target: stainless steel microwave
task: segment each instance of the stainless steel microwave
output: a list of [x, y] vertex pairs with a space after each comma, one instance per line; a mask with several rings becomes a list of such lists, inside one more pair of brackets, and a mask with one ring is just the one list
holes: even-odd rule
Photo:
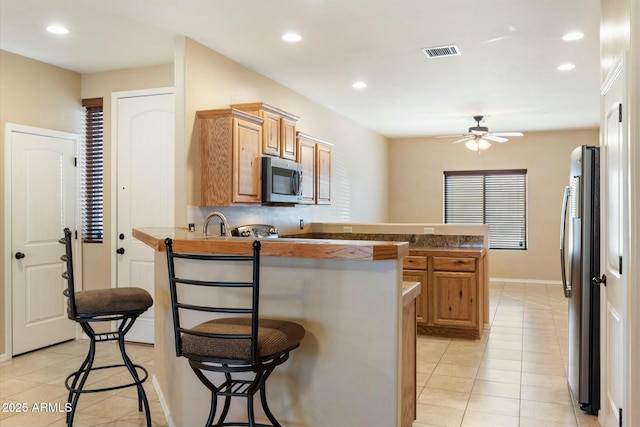
[[302, 165], [293, 161], [265, 155], [262, 159], [262, 203], [298, 203], [301, 201]]

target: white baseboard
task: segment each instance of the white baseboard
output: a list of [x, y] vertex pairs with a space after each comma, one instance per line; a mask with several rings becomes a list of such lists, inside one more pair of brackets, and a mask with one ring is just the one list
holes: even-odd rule
[[6, 353], [0, 354], [0, 362], [2, 362], [6, 361], [11, 360], [12, 357], [8, 353], [4, 352]]
[[513, 283], [524, 284], [547, 285], [555, 285], [562, 286], [562, 281], [544, 280], [524, 279], [502, 278], [489, 278], [490, 283]]
[[167, 405], [166, 400], [163, 394], [159, 384], [155, 375], [152, 378], [152, 382], [160, 403], [163, 412], [167, 421], [169, 427], [177, 427], [172, 418], [170, 410]]

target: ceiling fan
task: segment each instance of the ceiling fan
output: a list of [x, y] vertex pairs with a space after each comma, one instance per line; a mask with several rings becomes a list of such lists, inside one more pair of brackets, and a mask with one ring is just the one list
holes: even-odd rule
[[509, 140], [505, 136], [523, 136], [523, 132], [499, 132], [495, 133], [489, 132], [488, 127], [480, 126], [480, 122], [484, 120], [484, 116], [480, 115], [477, 115], [472, 117], [477, 124], [477, 125], [469, 128], [468, 133], [460, 135], [451, 135], [441, 136], [438, 138], [447, 138], [463, 136], [464, 137], [453, 142], [453, 144], [464, 142], [467, 148], [473, 151], [483, 151], [489, 148], [492, 142], [504, 143]]

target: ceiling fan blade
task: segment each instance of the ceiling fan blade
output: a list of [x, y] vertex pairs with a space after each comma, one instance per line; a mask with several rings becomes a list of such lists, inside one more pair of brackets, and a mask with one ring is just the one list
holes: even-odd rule
[[521, 132], [495, 132], [497, 133], [492, 133], [492, 135], [497, 136], [523, 136], [523, 133]]
[[453, 142], [452, 144], [455, 144], [469, 140], [473, 140], [475, 138], [469, 137], [465, 137], [463, 138]]
[[450, 135], [438, 136], [435, 138], [451, 138], [456, 137], [467, 136], [462, 134], [457, 134], [455, 135]]
[[498, 136], [497, 136], [494, 134], [490, 135], [488, 135], [484, 137], [484, 139], [500, 143], [504, 143], [505, 142], [509, 139]]

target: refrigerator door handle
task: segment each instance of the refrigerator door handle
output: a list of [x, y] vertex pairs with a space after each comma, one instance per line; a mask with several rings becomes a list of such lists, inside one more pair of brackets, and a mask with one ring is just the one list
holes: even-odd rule
[[562, 282], [563, 286], [564, 294], [566, 298], [571, 298], [571, 284], [569, 284], [567, 280], [566, 267], [565, 244], [567, 213], [567, 209], [569, 201], [571, 189], [568, 185], [565, 189], [562, 208], [562, 212], [560, 232], [560, 250], [561, 264]]

